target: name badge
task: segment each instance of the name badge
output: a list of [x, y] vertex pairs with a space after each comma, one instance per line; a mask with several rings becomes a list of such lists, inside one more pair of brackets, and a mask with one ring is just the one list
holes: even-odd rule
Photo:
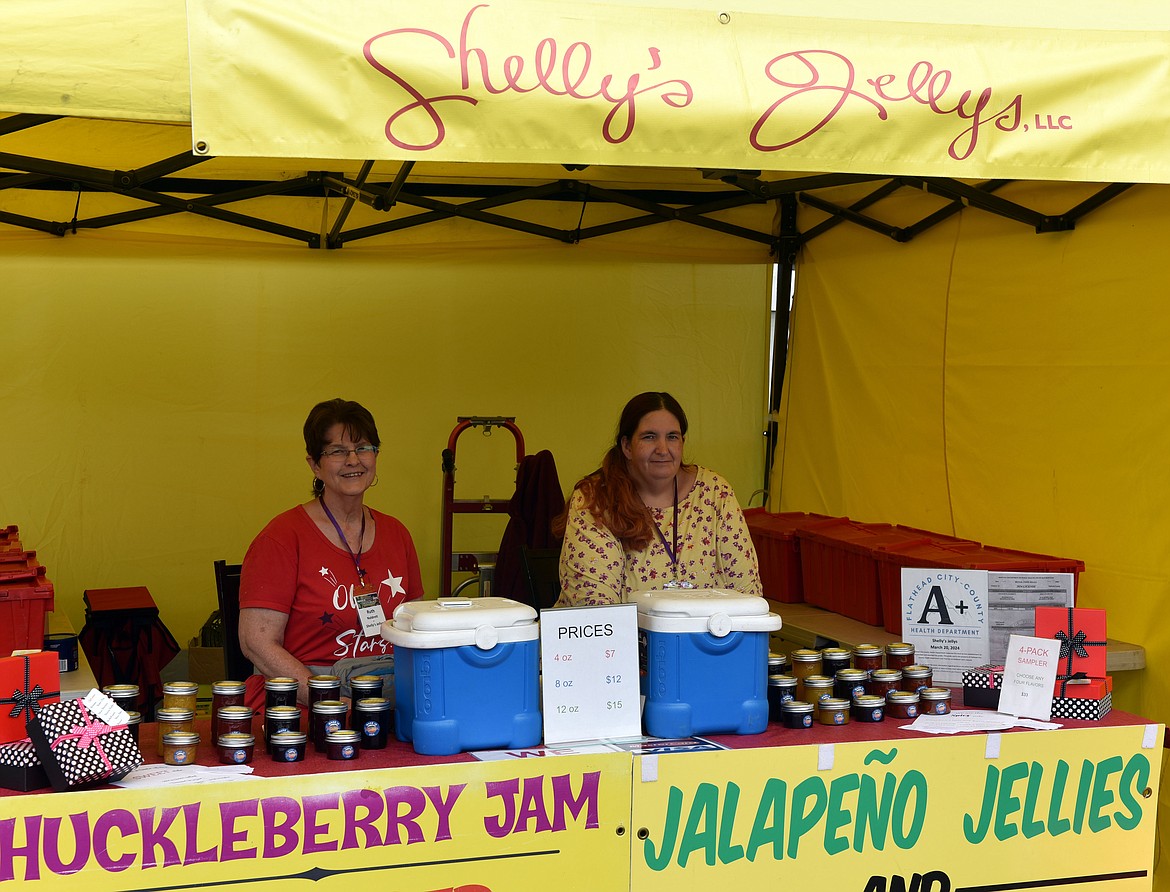
[[364, 592], [355, 594], [354, 598], [363, 636], [369, 637], [379, 637], [382, 624], [386, 621], [384, 610], [378, 596], [377, 592]]

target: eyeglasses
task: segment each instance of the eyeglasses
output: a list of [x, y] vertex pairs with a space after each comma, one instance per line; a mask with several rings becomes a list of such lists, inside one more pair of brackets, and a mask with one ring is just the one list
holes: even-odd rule
[[337, 461], [342, 461], [346, 460], [351, 452], [355, 454], [359, 460], [377, 455], [379, 451], [379, 447], [368, 444], [364, 444], [353, 448], [336, 447], [322, 451], [322, 458]]

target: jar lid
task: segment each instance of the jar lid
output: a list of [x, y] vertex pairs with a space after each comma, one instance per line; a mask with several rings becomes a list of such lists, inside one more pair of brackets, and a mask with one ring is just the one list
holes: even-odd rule
[[795, 686], [798, 680], [792, 676], [781, 674], [768, 676], [768, 686], [787, 687]]
[[265, 686], [266, 690], [279, 691], [295, 690], [298, 685], [296, 679], [289, 677], [274, 677], [265, 679]]
[[335, 700], [321, 700], [312, 705], [312, 713], [317, 714], [329, 715], [338, 714], [344, 714], [348, 709], [346, 702]]
[[773, 652], [768, 655], [768, 662], [769, 666], [777, 665], [782, 666], [788, 661], [787, 654]]
[[156, 710], [155, 717], [157, 722], [175, 722], [190, 721], [194, 719], [194, 710], [178, 707], [164, 707]]
[[930, 700], [946, 700], [951, 698], [951, 692], [949, 689], [940, 687], [928, 687], [918, 692], [921, 699]]
[[819, 703], [820, 710], [843, 710], [849, 708], [849, 701], [841, 698], [830, 698], [823, 698]]
[[833, 678], [825, 675], [811, 675], [804, 678], [804, 685], [806, 688], [811, 687], [831, 687], [833, 684]]
[[305, 743], [307, 740], [307, 734], [303, 732], [288, 730], [279, 731], [271, 735], [270, 742], [273, 745], [296, 745]]
[[813, 662], [821, 659], [821, 652], [817, 650], [807, 649], [797, 649], [790, 652], [790, 659], [794, 662]]
[[213, 694], [227, 695], [234, 694], [244, 694], [246, 686], [244, 681], [225, 680], [213, 682], [212, 687]]
[[863, 681], [869, 677], [869, 673], [865, 670], [861, 669], [843, 668], [835, 672], [835, 678], [842, 681]]
[[135, 684], [112, 684], [102, 688], [102, 691], [109, 696], [123, 696], [132, 694], [136, 696], [139, 692], [139, 686]]
[[326, 688], [340, 686], [341, 680], [339, 676], [329, 674], [313, 675], [308, 678], [307, 684], [309, 688]]
[[884, 698], [876, 695], [864, 694], [858, 694], [853, 697], [853, 704], [859, 707], [866, 708], [874, 708], [882, 706], [885, 702]]
[[374, 687], [382, 688], [384, 679], [383, 676], [371, 675], [361, 675], [350, 678], [349, 683], [351, 688]]
[[805, 701], [789, 700], [780, 705], [783, 712], [800, 713], [813, 712], [813, 704]]
[[127, 724], [140, 724], [142, 721], [142, 716], [140, 712], [136, 711], [126, 711], [127, 720], [126, 721]]
[[892, 691], [887, 696], [887, 701], [891, 703], [897, 703], [906, 704], [919, 702], [920, 698], [918, 692]]
[[838, 647], [834, 648], [830, 647], [821, 649], [822, 657], [844, 659], [851, 656], [851, 651], [847, 649]]
[[197, 683], [189, 681], [175, 681], [173, 682], [163, 682], [162, 689], [165, 695], [167, 693], [176, 694], [184, 694], [197, 693], [199, 687]]
[[925, 665], [916, 664], [906, 666], [902, 668], [903, 677], [921, 677], [931, 674], [932, 671], [930, 667]]
[[882, 646], [869, 643], [856, 644], [853, 648], [853, 653], [869, 656], [874, 656], [879, 655], [882, 651]]
[[871, 672], [870, 677], [872, 680], [889, 682], [894, 681], [900, 681], [902, 678], [902, 671], [897, 669], [876, 669]]
[[265, 712], [265, 716], [270, 719], [276, 719], [289, 718], [300, 715], [300, 710], [298, 706], [285, 705], [267, 708]]
[[253, 710], [249, 707], [241, 705], [222, 706], [217, 713], [220, 718], [241, 720], [253, 717]]
[[355, 703], [355, 708], [364, 711], [385, 711], [393, 708], [393, 704], [386, 698], [379, 698], [366, 698], [358, 699]]
[[360, 742], [360, 735], [358, 731], [347, 729], [340, 729], [336, 731], [328, 732], [325, 737], [327, 743], [354, 744]]
[[163, 737], [163, 741], [164, 745], [179, 746], [188, 746], [199, 743], [200, 739], [200, 735], [195, 731], [178, 730], [165, 733]]
[[254, 746], [256, 736], [242, 732], [230, 732], [219, 736], [218, 743], [221, 746], [229, 747]]
[[893, 642], [886, 645], [886, 653], [914, 653], [914, 644], [903, 642]]

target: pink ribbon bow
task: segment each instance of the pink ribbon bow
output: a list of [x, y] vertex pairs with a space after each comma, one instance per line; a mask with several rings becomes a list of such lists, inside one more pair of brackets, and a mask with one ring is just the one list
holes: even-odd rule
[[83, 702], [78, 700], [77, 705], [81, 712], [83, 723], [74, 725], [68, 733], [60, 735], [50, 743], [50, 748], [55, 750], [60, 743], [70, 740], [75, 740], [78, 749], [86, 749], [94, 745], [107, 771], [112, 771], [113, 767], [106, 754], [99, 738], [113, 731], [124, 730], [128, 727], [124, 724], [112, 726], [103, 722], [93, 720]]

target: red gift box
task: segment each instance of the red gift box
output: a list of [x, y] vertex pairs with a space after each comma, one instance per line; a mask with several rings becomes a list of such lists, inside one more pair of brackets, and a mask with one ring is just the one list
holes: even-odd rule
[[60, 698], [60, 672], [58, 655], [51, 651], [42, 651], [24, 655], [0, 658], [0, 743], [6, 743], [27, 738], [26, 724], [38, 715], [43, 706], [58, 702]]
[[1035, 637], [1060, 640], [1061, 644], [1059, 678], [1065, 679], [1082, 674], [1089, 677], [1102, 678], [1106, 676], [1106, 611], [1102, 609], [1076, 608], [1037, 607], [1035, 611]]

